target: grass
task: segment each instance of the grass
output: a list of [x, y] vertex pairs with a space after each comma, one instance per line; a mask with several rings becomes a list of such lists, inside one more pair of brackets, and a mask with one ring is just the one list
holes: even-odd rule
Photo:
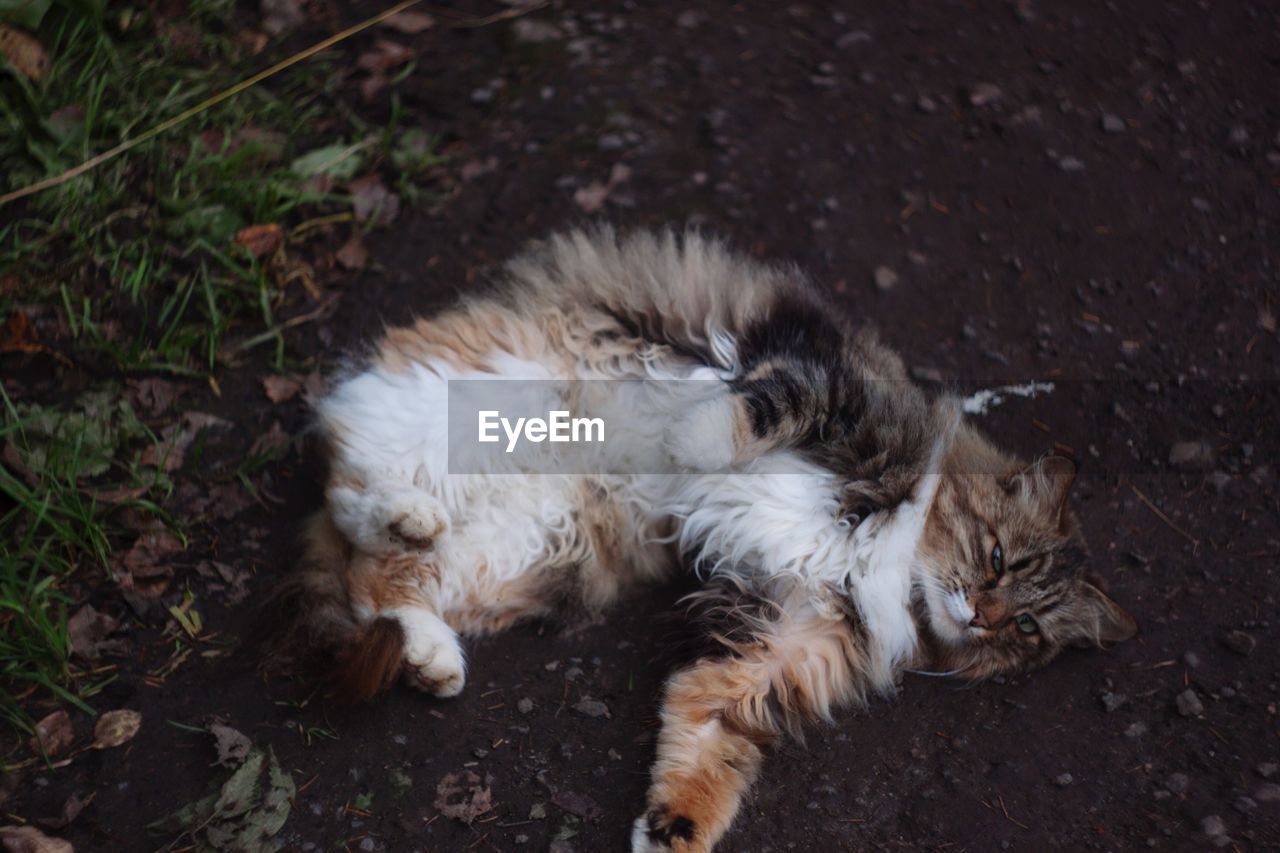
[[[85, 175], [0, 210], [0, 320], [35, 303], [56, 312], [70, 335], [58, 356], [91, 367], [99, 389], [139, 371], [205, 379], [216, 391], [218, 373], [264, 351], [278, 370], [288, 365], [287, 331], [318, 295], [308, 284], [305, 241], [328, 223], [358, 229], [342, 182], [385, 165], [396, 177], [394, 189], [407, 204], [432, 200], [416, 178], [441, 162], [432, 139], [415, 129], [403, 130], [393, 83], [388, 121], [376, 127], [360, 117], [335, 92], [340, 54], [331, 50], [252, 88]], [[138, 466], [138, 449], [156, 440], [135, 417], [84, 398], [55, 405], [17, 404], [5, 392], [0, 420], [0, 448], [13, 447], [0, 462], [0, 716], [20, 728], [30, 728], [23, 702], [50, 694], [79, 707], [102, 683], [74, 664], [66, 625], [80, 589], [110, 579], [111, 554], [132, 535], [111, 520], [123, 506], [166, 521], [162, 505], [172, 486], [163, 470]], [[0, 0], [0, 24], [17, 24], [37, 36], [52, 62], [42, 80], [33, 81], [0, 63], [0, 193], [64, 171], [219, 91], [270, 61], [238, 36], [245, 23], [233, 0], [189, 0], [182, 18], [159, 19], [154, 3], [103, 4], [102, 0]], [[277, 224], [286, 240], [277, 252], [257, 258], [235, 240], [242, 228]], [[251, 474], [270, 458], [253, 458], [228, 466], [253, 492]]]

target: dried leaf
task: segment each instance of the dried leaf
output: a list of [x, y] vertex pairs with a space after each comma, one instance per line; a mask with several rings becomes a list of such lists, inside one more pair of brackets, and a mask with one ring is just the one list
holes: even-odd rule
[[435, 25], [434, 17], [424, 13], [411, 11], [404, 11], [383, 21], [382, 25], [402, 33], [412, 35], [429, 29]]
[[345, 268], [351, 270], [361, 269], [367, 262], [369, 254], [361, 235], [357, 232], [336, 252], [335, 257], [338, 263]]
[[4, 324], [0, 329], [0, 352], [23, 352], [28, 353], [41, 352], [44, 348], [40, 343], [27, 313], [20, 309], [14, 309], [9, 315]]
[[377, 176], [369, 175], [349, 182], [347, 186], [352, 196], [354, 213], [357, 220], [363, 222], [370, 221], [383, 224], [389, 224], [397, 218], [400, 208], [399, 196], [389, 191]]
[[255, 258], [261, 259], [275, 254], [283, 244], [284, 236], [280, 225], [275, 223], [252, 225], [242, 229], [235, 235], [234, 243], [243, 247]]
[[470, 824], [493, 808], [491, 788], [486, 784], [482, 784], [480, 776], [468, 770], [461, 773], [448, 773], [437, 785], [437, 795], [433, 806], [442, 814]]
[[95, 661], [106, 655], [123, 654], [128, 645], [122, 640], [110, 640], [109, 636], [119, 629], [120, 625], [118, 620], [99, 612], [91, 605], [85, 604], [68, 620], [67, 627], [72, 653], [87, 661]]
[[131, 380], [127, 383], [132, 391], [133, 403], [151, 415], [162, 415], [168, 410], [186, 388], [183, 384], [173, 382], [157, 378], [148, 378], [140, 380]]
[[0, 54], [19, 72], [33, 81], [40, 81], [48, 71], [50, 66], [50, 60], [40, 41], [28, 34], [4, 25], [0, 25]]
[[57, 755], [74, 742], [74, 733], [69, 715], [64, 709], [52, 713], [41, 719], [35, 726], [35, 733], [30, 742], [32, 751], [38, 753], [43, 752], [50, 756]]
[[63, 806], [60, 817], [52, 819], [40, 819], [40, 823], [52, 829], [60, 829], [65, 827], [75, 820], [84, 809], [97, 796], [93, 792], [84, 798], [74, 793], [68, 797]]
[[210, 733], [216, 738], [217, 764], [228, 767], [236, 766], [242, 763], [250, 753], [252, 746], [251, 742], [244, 734], [229, 726], [216, 722], [209, 726]]
[[181, 468], [185, 461], [185, 454], [202, 430], [213, 427], [221, 428], [231, 426], [230, 422], [216, 416], [199, 412], [186, 412], [178, 423], [166, 427], [161, 434], [161, 441], [146, 448], [140, 458], [141, 465], [162, 466], [165, 471], [173, 471]]
[[412, 59], [415, 54], [414, 50], [408, 47], [387, 39], [377, 39], [373, 49], [362, 54], [356, 60], [356, 66], [373, 74], [384, 73]]
[[553, 794], [551, 800], [554, 804], [568, 812], [581, 818], [595, 820], [603, 815], [603, 810], [590, 796], [567, 791], [561, 791]]
[[48, 837], [33, 826], [21, 826], [12, 825], [0, 827], [0, 842], [9, 853], [75, 853], [71, 844], [63, 840]]
[[129, 708], [104, 712], [97, 721], [92, 749], [108, 749], [120, 746], [134, 738], [139, 730], [142, 722], [142, 714]]
[[303, 389], [303, 381], [298, 375], [282, 375], [276, 374], [263, 377], [261, 381], [266, 395], [270, 401], [277, 404], [293, 398]]

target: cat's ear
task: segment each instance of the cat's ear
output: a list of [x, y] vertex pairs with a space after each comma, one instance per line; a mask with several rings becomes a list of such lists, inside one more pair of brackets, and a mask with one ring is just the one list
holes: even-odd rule
[[1013, 476], [1009, 483], [1010, 490], [1026, 499], [1039, 511], [1051, 515], [1061, 523], [1065, 522], [1066, 501], [1077, 474], [1077, 465], [1073, 460], [1062, 456], [1045, 456]]
[[1077, 601], [1074, 614], [1077, 620], [1074, 645], [1085, 647], [1090, 647], [1132, 639], [1139, 629], [1133, 617], [1098, 587], [1083, 578], [1077, 585]]

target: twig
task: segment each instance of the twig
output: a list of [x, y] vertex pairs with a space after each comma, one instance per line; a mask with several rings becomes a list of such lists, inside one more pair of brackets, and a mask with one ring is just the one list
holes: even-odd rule
[[1193, 551], [1199, 547], [1200, 541], [1184, 530], [1175, 523], [1138, 488], [1133, 483], [1129, 483], [1130, 488], [1144, 505], [1148, 507], [1157, 517], [1178, 534], [1193, 544]]
[[512, 8], [486, 16], [476, 18], [451, 21], [445, 25], [451, 28], [478, 28], [512, 18], [519, 17], [547, 6], [550, 0], [537, 0], [539, 1], [517, 6]]
[[998, 796], [998, 801], [1004, 817], [1016, 825], [1024, 829], [1030, 829], [1027, 825], [1011, 817], [1004, 803], [1002, 796]]

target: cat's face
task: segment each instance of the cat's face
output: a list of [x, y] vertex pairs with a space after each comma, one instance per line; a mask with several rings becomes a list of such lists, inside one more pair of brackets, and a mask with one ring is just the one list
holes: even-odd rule
[[1045, 664], [1067, 645], [1096, 645], [1128, 639], [1138, 630], [1134, 620], [1094, 584], [1085, 570], [1086, 553], [1074, 517], [1065, 506], [1075, 472], [1074, 462], [1051, 456], [1028, 468], [1000, 473], [953, 472], [944, 475], [931, 508], [918, 556], [925, 570], [924, 608], [928, 624], [938, 641], [939, 664], [966, 678], [983, 678]]

